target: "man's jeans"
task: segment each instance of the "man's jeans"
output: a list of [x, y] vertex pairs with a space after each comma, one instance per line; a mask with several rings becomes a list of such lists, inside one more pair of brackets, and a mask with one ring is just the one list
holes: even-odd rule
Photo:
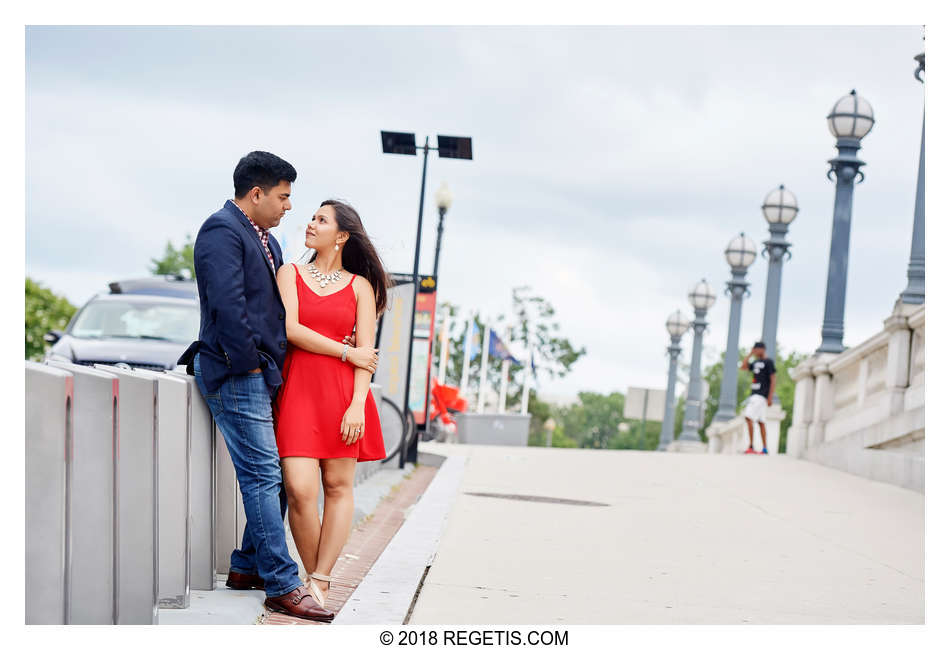
[[258, 574], [264, 581], [268, 598], [281, 596], [301, 586], [297, 565], [290, 557], [286, 542], [283, 516], [286, 510], [286, 503], [272, 417], [272, 407], [268, 388], [261, 372], [229, 377], [216, 393], [208, 394], [201, 376], [199, 354], [194, 358], [194, 372], [197, 386], [202, 394], [227, 445], [242, 495], [247, 520], [241, 549], [232, 551], [230, 569], [245, 574]]

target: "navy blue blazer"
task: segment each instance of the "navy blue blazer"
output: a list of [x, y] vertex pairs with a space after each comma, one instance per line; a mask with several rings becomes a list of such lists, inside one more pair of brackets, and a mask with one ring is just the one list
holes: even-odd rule
[[[199, 352], [203, 381], [208, 391], [214, 394], [229, 376], [245, 374], [259, 367], [273, 397], [282, 382], [281, 373], [287, 346], [285, 314], [276, 283], [276, 277], [260, 240], [248, 219], [236, 205], [227, 200], [223, 208], [211, 215], [201, 227], [195, 241], [194, 252], [195, 271], [200, 303], [200, 336], [181, 356], [177, 363], [187, 365], [189, 374], [193, 374], [193, 358]], [[282, 263], [282, 253], [274, 237], [269, 237], [268, 244], [277, 269]]]

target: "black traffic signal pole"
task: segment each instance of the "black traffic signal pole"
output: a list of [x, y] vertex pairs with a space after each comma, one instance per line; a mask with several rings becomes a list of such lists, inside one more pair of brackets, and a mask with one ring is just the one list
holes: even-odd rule
[[[414, 342], [414, 334], [416, 307], [419, 285], [419, 262], [427, 164], [427, 157], [430, 150], [428, 135], [422, 148], [416, 145], [414, 133], [381, 131], [383, 153], [415, 155], [418, 149], [423, 149], [424, 157], [413, 271], [413, 299], [411, 307], [410, 338], [409, 356], [407, 365], [404, 404], [404, 415], [412, 420], [412, 428], [415, 429], [415, 421], [409, 410], [409, 398], [411, 383], [412, 349]], [[440, 157], [472, 160], [472, 143], [470, 137], [447, 136], [438, 135], [438, 149]], [[400, 443], [399, 467], [403, 468], [408, 456], [410, 462], [417, 463], [417, 450], [418, 430], [415, 430], [408, 451], [405, 440]], [[428, 380], [426, 386], [426, 412], [428, 409]], [[428, 411], [423, 415], [428, 421]]]
[[426, 139], [423, 149], [423, 166], [416, 239], [413, 272], [413, 298], [411, 304], [411, 316], [409, 332], [409, 353], [407, 365], [404, 404], [404, 413], [407, 419], [411, 418], [410, 441], [402, 441], [399, 456], [399, 469], [403, 468], [407, 459], [412, 463], [417, 463], [417, 443], [418, 433], [414, 417], [409, 408], [412, 361], [415, 334], [414, 330], [417, 298], [419, 285], [419, 264], [424, 201], [427, 167], [427, 158], [429, 151], [429, 135]]

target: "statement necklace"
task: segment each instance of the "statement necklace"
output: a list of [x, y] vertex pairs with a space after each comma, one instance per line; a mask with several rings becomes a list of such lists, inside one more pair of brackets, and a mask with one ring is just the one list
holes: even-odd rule
[[342, 267], [328, 274], [325, 274], [318, 270], [313, 263], [309, 263], [306, 268], [310, 273], [312, 278], [318, 281], [322, 289], [329, 283], [330, 284], [340, 281], [342, 273]]

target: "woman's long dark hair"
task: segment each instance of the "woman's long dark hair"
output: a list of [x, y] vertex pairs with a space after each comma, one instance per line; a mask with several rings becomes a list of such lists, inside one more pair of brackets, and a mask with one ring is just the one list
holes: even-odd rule
[[[342, 265], [348, 272], [365, 277], [373, 288], [375, 295], [377, 318], [386, 309], [388, 295], [387, 288], [394, 286], [364, 228], [358, 212], [350, 205], [337, 199], [329, 199], [321, 202], [320, 207], [328, 205], [333, 206], [339, 231], [348, 233], [349, 237], [342, 251]], [[315, 250], [308, 263], [313, 263], [318, 256]]]

